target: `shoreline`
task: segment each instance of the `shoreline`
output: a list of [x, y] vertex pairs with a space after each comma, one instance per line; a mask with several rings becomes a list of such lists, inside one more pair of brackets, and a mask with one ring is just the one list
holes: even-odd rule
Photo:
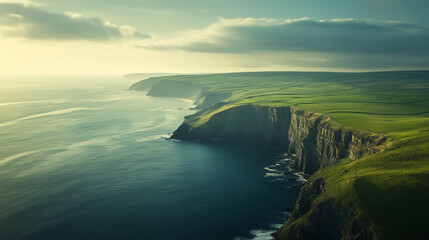
[[[365, 207], [372, 202], [364, 202], [363, 206], [359, 204], [366, 188], [359, 188], [361, 182], [370, 179], [370, 184], [377, 184], [380, 177], [384, 180], [384, 189], [380, 188], [376, 194], [381, 194], [390, 187], [397, 187], [392, 180], [393, 173], [399, 174], [392, 163], [401, 164], [400, 152], [405, 151], [411, 157], [419, 158], [414, 151], [408, 150], [407, 146], [416, 144], [423, 147], [426, 142], [425, 136], [412, 136], [408, 139], [401, 135], [403, 140], [394, 138], [398, 133], [393, 134], [388, 131], [389, 136], [360, 128], [346, 126], [337, 122], [329, 115], [300, 108], [293, 105], [264, 104], [258, 105], [258, 101], [262, 101], [272, 95], [250, 95], [249, 101], [243, 100], [247, 94], [230, 92], [225, 96], [224, 92], [229, 90], [228, 86], [219, 85], [220, 80], [224, 84], [233, 78], [243, 82], [239, 76], [224, 74], [230, 78], [220, 78], [216, 75], [205, 75], [202, 81], [196, 76], [189, 77], [151, 78], [134, 84], [131, 89], [148, 91], [148, 95], [154, 96], [175, 97], [178, 89], [187, 89], [181, 95], [185, 94], [197, 104], [198, 113], [185, 117], [184, 122], [173, 133], [171, 139], [209, 143], [217, 142], [242, 143], [253, 143], [283, 148], [286, 153], [295, 154], [293, 169], [305, 173], [300, 176], [308, 182], [302, 187], [291, 216], [275, 235], [275, 239], [311, 239], [321, 235], [334, 239], [347, 238], [371, 239], [375, 237], [383, 239], [385, 232], [389, 236], [395, 236], [394, 232], [398, 231], [404, 236], [399, 228], [386, 228], [374, 227], [374, 218], [367, 214]], [[418, 188], [426, 183], [419, 178], [424, 171], [425, 162], [419, 167], [411, 167], [414, 181], [404, 179], [417, 197], [425, 193]], [[363, 85], [355, 80], [357, 74], [326, 73], [338, 77], [348, 77], [349, 84]], [[258, 79], [266, 73], [256, 73], [249, 88], [259, 94]], [[294, 95], [286, 87], [283, 94], [273, 95], [274, 99], [286, 96], [294, 100]], [[416, 224], [408, 224], [406, 228], [413, 229], [413, 235], [420, 236], [423, 230], [415, 229]], [[399, 72], [394, 76], [398, 78], [396, 85], [404, 84], [400, 80], [405, 73]], [[287, 73], [278, 73], [281, 78], [290, 77], [292, 82], [298, 80]], [[378, 73], [360, 73], [366, 77], [379, 78]], [[297, 73], [295, 74], [313, 79], [317, 74]], [[373, 82], [364, 82], [364, 87], [372, 89]], [[382, 157], [393, 153], [388, 164]], [[398, 202], [408, 201], [397, 194]], [[378, 208], [374, 208], [375, 214], [382, 216]], [[323, 79], [322, 84], [330, 84], [330, 80]], [[411, 199], [418, 205], [419, 197]], [[420, 72], [414, 77], [426, 74], [426, 72]], [[422, 139], [414, 144], [413, 138]], [[422, 218], [416, 209], [415, 216]], [[344, 196], [349, 193], [355, 194], [350, 197]], [[374, 163], [378, 164], [376, 168], [371, 167]], [[411, 215], [411, 210], [403, 215]], [[416, 83], [423, 80], [415, 78]], [[388, 198], [382, 201], [392, 201]], [[346, 90], [353, 91], [354, 87]], [[374, 180], [371, 176], [377, 176]]]
[[[176, 140], [198, 142], [207, 144], [212, 143], [223, 143], [231, 146], [235, 143], [244, 144], [248, 141], [241, 141], [236, 139], [232, 141], [227, 141], [228, 138], [218, 137], [198, 138], [200, 137], [181, 137], [180, 135], [184, 133], [181, 129], [187, 121], [192, 120], [193, 117], [198, 116], [208, 109], [207, 108], [200, 108], [198, 107], [206, 104], [204, 103], [206, 91], [201, 91], [205, 86], [198, 86], [196, 92], [190, 98], [177, 97], [173, 95], [168, 96], [164, 91], [170, 87], [168, 83], [164, 84], [162, 89], [157, 88], [158, 93], [153, 93], [152, 88], [156, 85], [156, 81], [151, 81], [145, 80], [150, 85], [143, 90], [148, 96], [159, 97], [169, 97], [184, 101], [187, 98], [186, 102], [192, 102], [195, 107], [191, 109], [198, 110], [194, 113], [184, 117], [184, 123], [175, 130], [169, 138], [168, 140]], [[274, 232], [270, 231], [270, 235], [276, 240], [279, 235], [279, 231], [283, 228], [290, 218], [297, 214], [296, 213], [301, 201], [301, 196], [305, 194], [304, 186], [308, 185], [309, 180], [318, 169], [309, 172], [299, 163], [300, 157], [296, 153], [292, 152], [288, 149], [282, 154], [286, 157], [289, 157], [290, 164], [289, 165], [289, 171], [284, 171], [281, 173], [282, 177], [286, 178], [290, 177], [296, 180], [301, 179], [301, 181], [291, 187], [300, 189], [300, 193], [292, 209], [293, 209], [283, 223], [282, 226], [278, 226]], [[307, 121], [306, 118], [312, 118], [314, 115], [321, 119], [326, 118], [327, 122], [329, 123], [333, 122], [330, 118], [322, 114], [300, 109], [295, 109], [292, 111], [296, 111], [304, 117], [304, 121]], [[218, 101], [209, 103], [213, 106], [209, 109], [216, 108], [217, 103], [222, 101], [218, 99]], [[261, 146], [272, 148], [278, 148], [282, 146], [270, 146], [265, 143]], [[298, 133], [295, 137], [299, 141], [301, 141]], [[356, 130], [346, 128], [346, 131], [354, 131]], [[187, 86], [186, 84], [180, 83], [181, 87]], [[172, 85], [177, 87], [177, 81]], [[334, 123], [336, 129], [338, 128], [337, 123]], [[362, 153], [358, 153], [357, 156], [360, 157]], [[292, 109], [292, 107], [288, 107], [285, 109]], [[219, 104], [221, 108], [224, 104]], [[185, 131], [188, 131], [188, 127], [186, 127]], [[248, 234], [252, 234], [252, 229]], [[338, 156], [334, 158], [338, 160]], [[157, 80], [156, 79], [148, 79], [150, 80]], [[225, 122], [224, 125], [229, 124]], [[247, 143], [253, 143], [251, 141]], [[331, 165], [335, 165], [332, 162]], [[253, 236], [257, 237], [259, 236], [255, 235]], [[179, 132], [179, 137], [177, 136]]]

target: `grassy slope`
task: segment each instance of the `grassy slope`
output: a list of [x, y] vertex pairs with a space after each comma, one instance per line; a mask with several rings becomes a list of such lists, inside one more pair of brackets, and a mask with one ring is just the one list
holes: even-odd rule
[[424, 239], [429, 233], [427, 218], [429, 213], [429, 209], [427, 205], [429, 198], [429, 135], [421, 135], [421, 136], [403, 139], [396, 141], [384, 152], [354, 161], [343, 159], [335, 166], [321, 170], [314, 175], [314, 179], [322, 178], [326, 183], [326, 190], [315, 199], [315, 204], [325, 201], [331, 201], [338, 202], [344, 208], [353, 207], [359, 214], [371, 220], [375, 227], [382, 230], [386, 239]]
[[[351, 73], [287, 73], [244, 73], [167, 77], [172, 80], [193, 82], [212, 87], [211, 91], [220, 92], [232, 92], [233, 96], [226, 101], [232, 102], [214, 112], [217, 112], [235, 105], [248, 104], [279, 106], [297, 106], [301, 108], [328, 114], [336, 121], [345, 126], [354, 127], [382, 133], [397, 140], [382, 153], [354, 161], [346, 159], [341, 160], [338, 165], [317, 172], [313, 178], [322, 178], [326, 183], [326, 191], [315, 200], [316, 203], [327, 200], [339, 202], [344, 206], [354, 206], [358, 212], [372, 220], [375, 226], [383, 229], [387, 237], [401, 239], [408, 238], [414, 234], [421, 234], [428, 228], [427, 217], [429, 213], [427, 204], [429, 194], [429, 72], [409, 72]], [[208, 112], [193, 120], [192, 124], [199, 125], [208, 120], [213, 113]]]
[[429, 72], [391, 72], [369, 73], [306, 73], [284, 72], [264, 72], [262, 73], [243, 73], [183, 76], [166, 77], [166, 79], [198, 83], [211, 87], [211, 91], [220, 92], [233, 92], [233, 96], [228, 100], [237, 104], [252, 104], [276, 106], [297, 106], [301, 108], [328, 114], [336, 121], [344, 125], [384, 133], [393, 138], [401, 138], [417, 134], [421, 131], [429, 130]]

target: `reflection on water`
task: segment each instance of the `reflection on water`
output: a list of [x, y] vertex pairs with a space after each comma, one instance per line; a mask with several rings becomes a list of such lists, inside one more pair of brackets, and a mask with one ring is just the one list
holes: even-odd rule
[[165, 140], [166, 135], [174, 130], [182, 121], [184, 116], [193, 113], [190, 102], [174, 99], [146, 97], [143, 93], [124, 90], [132, 83], [118, 81], [114, 79], [86, 79], [46, 80], [40, 83], [22, 84], [25, 80], [14, 82], [2, 81], [0, 91], [0, 239], [217, 239], [232, 239], [237, 238], [264, 239], [288, 217], [286, 210], [292, 207], [297, 197], [298, 189], [293, 187], [300, 180], [285, 174], [288, 160], [272, 150], [254, 147], [239, 146], [206, 145], [197, 143]]

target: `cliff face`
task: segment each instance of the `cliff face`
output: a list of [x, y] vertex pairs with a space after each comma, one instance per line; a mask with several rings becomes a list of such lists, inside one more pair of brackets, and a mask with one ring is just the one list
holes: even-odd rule
[[265, 144], [281, 147], [286, 151], [296, 154], [296, 168], [307, 173], [311, 174], [320, 169], [335, 164], [337, 159], [348, 157], [355, 159], [365, 155], [373, 154], [377, 152], [376, 146], [383, 144], [386, 140], [384, 136], [364, 131], [341, 127], [330, 119], [329, 116], [302, 110], [295, 107], [276, 107], [245, 105], [230, 108], [212, 115], [207, 122], [197, 127], [192, 126], [192, 117], [183, 123], [173, 134], [172, 138], [179, 139], [210, 141], [216, 139], [234, 142], [249, 142]]
[[210, 141], [214, 139], [220, 139], [228, 141], [243, 142], [251, 142], [275, 145], [288, 145], [288, 129], [289, 123], [288, 121], [290, 112], [288, 108], [279, 108], [261, 107], [248, 105], [228, 109], [220, 112], [212, 116], [207, 123], [199, 127], [192, 127], [186, 122], [181, 125], [173, 134], [172, 138], [181, 139]]
[[325, 184], [323, 180], [313, 176], [306, 185], [302, 188], [296, 204], [291, 216], [285, 224], [280, 228], [274, 239], [286, 239], [305, 240], [309, 239], [334, 240], [345, 239], [349, 240], [354, 239], [383, 239], [382, 234], [367, 220], [363, 218], [355, 211], [353, 206], [341, 206], [340, 203], [328, 200], [322, 201], [315, 201], [315, 199], [325, 191]]

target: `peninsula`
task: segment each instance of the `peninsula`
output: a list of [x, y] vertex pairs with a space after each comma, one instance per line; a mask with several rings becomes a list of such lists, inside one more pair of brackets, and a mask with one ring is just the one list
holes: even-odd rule
[[428, 208], [429, 192], [429, 71], [398, 71], [392, 72], [347, 73], [315, 72], [257, 72], [155, 77], [135, 83], [129, 89], [149, 92], [149, 96], [186, 98], [193, 99], [200, 111], [193, 115], [187, 116], [181, 126], [173, 133], [172, 138], [186, 140], [238, 142], [249, 142], [278, 147], [289, 153], [296, 155], [295, 168], [312, 175], [303, 187], [291, 216], [275, 235], [275, 239], [422, 239], [429, 236]]

